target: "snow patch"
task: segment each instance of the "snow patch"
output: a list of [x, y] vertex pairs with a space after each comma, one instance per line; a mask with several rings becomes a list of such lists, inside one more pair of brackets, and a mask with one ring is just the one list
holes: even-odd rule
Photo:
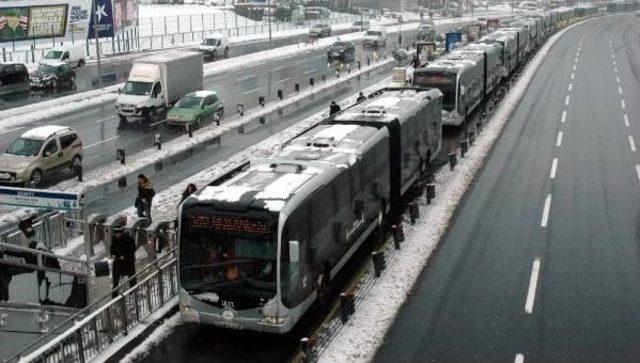
[[178, 312], [173, 315], [169, 318], [161, 325], [151, 333], [147, 339], [146, 339], [138, 346], [123, 358], [120, 362], [130, 363], [138, 361], [144, 357], [150, 351], [171, 335], [175, 328], [183, 323], [180, 313]]

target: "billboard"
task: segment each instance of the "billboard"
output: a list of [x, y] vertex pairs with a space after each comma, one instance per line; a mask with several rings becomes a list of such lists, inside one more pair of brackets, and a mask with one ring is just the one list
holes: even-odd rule
[[[89, 35], [88, 33], [89, 38], [94, 39], [96, 30], [97, 30], [99, 38], [106, 37], [114, 37], [113, 12], [113, 7], [112, 0], [94, 0], [94, 8], [95, 16], [90, 16]], [[93, 23], [97, 20], [97, 25]]]
[[30, 207], [37, 208], [61, 210], [79, 210], [82, 204], [82, 198], [80, 194], [46, 190], [30, 189], [26, 188], [4, 187], [0, 187], [0, 204], [7, 205]]
[[67, 14], [67, 4], [21, 7], [12, 7], [0, 8], [0, 41], [4, 42], [9, 41], [16, 41], [49, 37], [64, 37], [66, 32]]
[[115, 32], [125, 31], [137, 26], [138, 16], [138, 8], [136, 0], [113, 0], [113, 16], [114, 28]]

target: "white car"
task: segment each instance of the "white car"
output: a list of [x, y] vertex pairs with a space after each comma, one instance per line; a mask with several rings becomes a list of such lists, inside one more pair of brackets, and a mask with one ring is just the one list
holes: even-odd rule
[[221, 57], [227, 58], [229, 55], [229, 41], [227, 36], [223, 34], [219, 33], [215, 33], [209, 35], [205, 37], [199, 47], [199, 49], [203, 54], [205, 58], [214, 59]]
[[371, 28], [371, 24], [369, 20], [365, 20], [361, 21], [354, 21], [351, 27], [351, 31], [354, 32], [366, 31], [370, 29]]
[[84, 46], [80, 44], [74, 45], [67, 45], [59, 46], [49, 49], [44, 58], [40, 62], [53, 62], [57, 61], [66, 63], [71, 67], [82, 67], [85, 63], [85, 51]]
[[363, 42], [364, 45], [376, 47], [381, 46], [386, 46], [387, 40], [387, 33], [386, 28], [382, 27], [376, 27], [366, 30]]

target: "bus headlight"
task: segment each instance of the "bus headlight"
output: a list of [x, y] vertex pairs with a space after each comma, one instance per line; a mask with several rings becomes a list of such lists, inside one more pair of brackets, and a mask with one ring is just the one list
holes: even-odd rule
[[199, 323], [199, 316], [197, 312], [192, 307], [185, 303], [181, 303], [180, 302], [179, 307], [182, 317], [185, 322], [194, 322]]
[[286, 321], [288, 318], [288, 316], [265, 316], [261, 321], [262, 324], [271, 325], [283, 325]]

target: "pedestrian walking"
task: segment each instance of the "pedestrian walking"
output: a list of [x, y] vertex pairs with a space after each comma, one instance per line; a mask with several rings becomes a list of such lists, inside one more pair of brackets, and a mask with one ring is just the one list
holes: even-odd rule
[[358, 96], [356, 101], [358, 102], [358, 103], [363, 101], [366, 100], [367, 97], [365, 96], [363, 92], [359, 92], [359, 96]]
[[197, 189], [196, 185], [192, 183], [190, 183], [183, 192], [182, 195], [181, 202], [188, 198], [188, 197], [194, 193]]
[[330, 117], [331, 117], [340, 112], [341, 110], [340, 106], [334, 101], [332, 101], [330, 105]]
[[[110, 251], [110, 254], [113, 261], [112, 274], [112, 285], [114, 290], [119, 285], [121, 277], [126, 276], [129, 278], [129, 286], [132, 287], [136, 284], [135, 272], [135, 255], [136, 247], [134, 239], [128, 234], [123, 233], [121, 229], [115, 229], [112, 239]], [[114, 291], [112, 293], [112, 297], [116, 297], [118, 292]]]
[[138, 174], [138, 195], [135, 201], [135, 205], [137, 212], [138, 217], [145, 218], [151, 220], [151, 211], [152, 201], [155, 195], [155, 192], [150, 181], [144, 174]]

